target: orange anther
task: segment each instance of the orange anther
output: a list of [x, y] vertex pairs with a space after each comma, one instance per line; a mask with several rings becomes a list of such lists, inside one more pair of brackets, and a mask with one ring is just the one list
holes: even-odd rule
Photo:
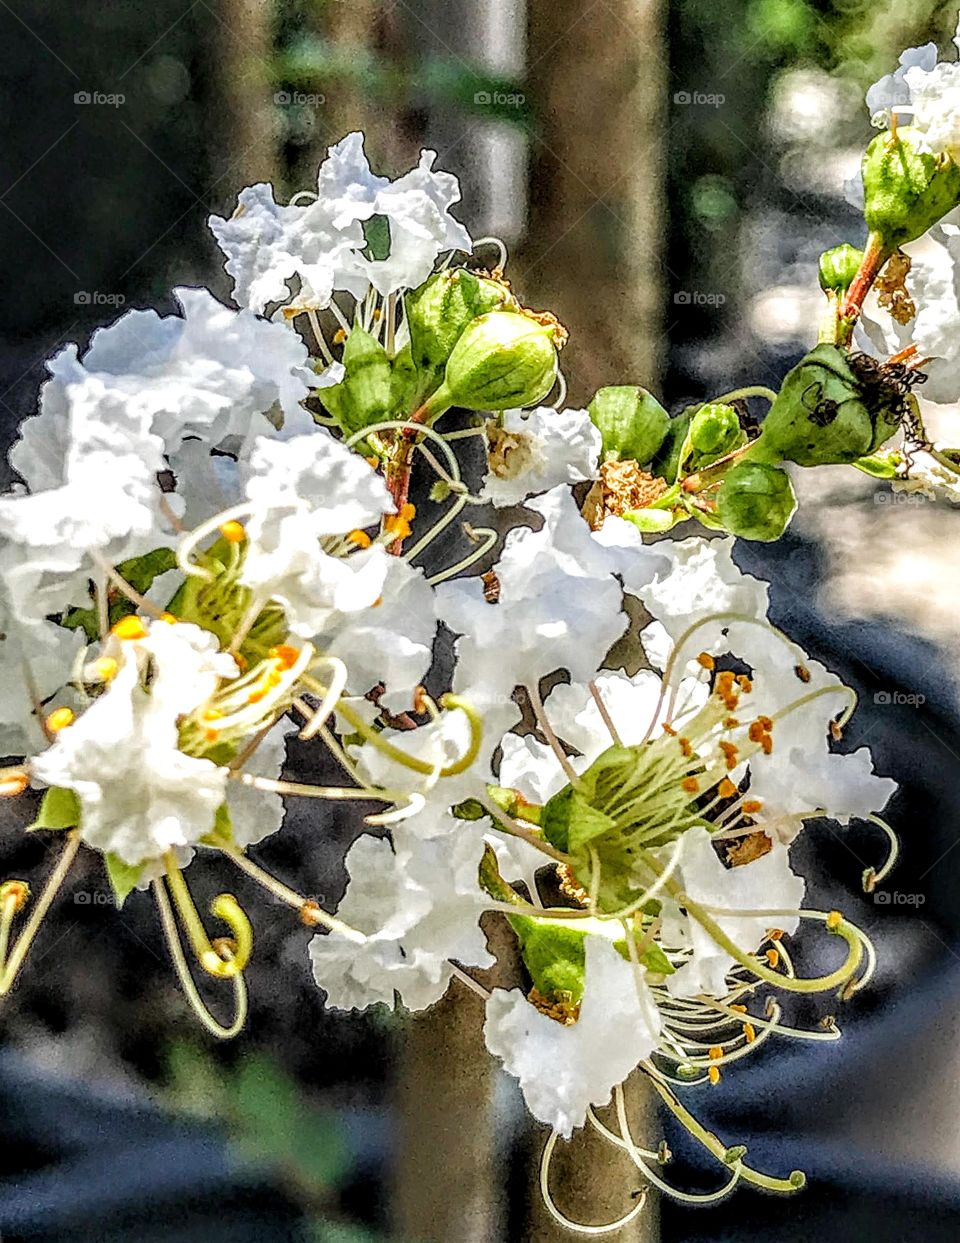
[[680, 747], [683, 755], [688, 758], [692, 757], [693, 753], [693, 748], [689, 739], [685, 737], [680, 737], [679, 740]]
[[212, 743], [217, 741], [220, 736], [220, 731], [214, 728], [209, 728], [204, 731], [205, 741]]
[[723, 1056], [724, 1050], [719, 1046], [711, 1046], [708, 1051], [708, 1057], [712, 1060], [720, 1060]]
[[773, 719], [768, 716], [762, 715], [757, 718], [758, 723], [762, 726], [765, 732], [771, 732], [774, 724]]
[[729, 1008], [730, 1009], [738, 1013], [746, 1014], [748, 1011], [746, 1006], [741, 1004], [731, 1004]]
[[6, 776], [0, 779], [0, 798], [9, 798], [18, 796], [29, 786], [29, 778], [23, 773], [14, 773]]
[[751, 1044], [756, 1040], [756, 1033], [755, 1029], [751, 1023], [747, 1022], [743, 1024], [743, 1033], [745, 1037], [746, 1043]]
[[737, 675], [736, 680], [741, 689], [745, 693], [752, 693], [753, 685], [752, 680], [747, 675], [742, 674]]
[[293, 667], [298, 659], [300, 654], [296, 648], [288, 644], [282, 644], [274, 646], [270, 649], [268, 655], [272, 658], [278, 661], [283, 669], [289, 669]]
[[131, 614], [119, 620], [112, 628], [111, 633], [120, 640], [139, 640], [145, 638], [147, 634], [146, 628], [138, 616]]
[[826, 920], [826, 927], [834, 932], [843, 922], [843, 917], [840, 912], [835, 910], [828, 913]]
[[12, 905], [13, 914], [19, 912], [26, 903], [30, 895], [30, 888], [26, 882], [19, 880], [10, 880], [0, 884], [0, 908], [6, 907], [9, 901]]
[[711, 671], [715, 668], [715, 661], [712, 656], [705, 652], [701, 652], [696, 658], [700, 666], [706, 670]]
[[378, 469], [381, 460], [375, 455], [371, 455], [364, 459], [369, 466], [373, 469]]
[[765, 952], [766, 960], [771, 968], [776, 969], [780, 960], [780, 956], [778, 950], [772, 947]]
[[179, 620], [176, 616], [168, 612], [162, 612], [159, 617], [158, 620], [164, 623], [172, 625], [178, 624]]
[[762, 801], [755, 799], [749, 799], [744, 801], [742, 809], [745, 814], [750, 815], [756, 814], [758, 812], [762, 809]]
[[715, 1086], [720, 1082], [721, 1077], [720, 1070], [715, 1066], [710, 1066], [708, 1069], [708, 1077], [711, 1084]]
[[730, 716], [724, 719], [723, 724], [725, 728], [732, 729], [737, 728], [740, 723], [736, 717]]
[[676, 730], [672, 726], [665, 722], [664, 722], [662, 726], [664, 733], [672, 737], [676, 737]]
[[342, 344], [346, 339], [348, 334], [342, 327], [337, 329], [333, 336], [333, 343], [337, 345]]
[[754, 743], [759, 743], [767, 732], [762, 723], [758, 719], [749, 725], [748, 734], [749, 740]]
[[769, 734], [765, 734], [761, 740], [761, 747], [764, 754], [769, 756], [772, 752], [773, 748], [773, 742], [772, 738]]
[[347, 538], [349, 541], [363, 549], [370, 547], [372, 542], [370, 536], [364, 531], [359, 528], [348, 533]]
[[782, 929], [769, 929], [767, 935], [769, 940], [780, 941], [784, 934]]
[[692, 794], [698, 793], [700, 788], [697, 778], [692, 776], [688, 776], [681, 781], [681, 788], [686, 792]]
[[730, 798], [737, 794], [737, 788], [735, 784], [727, 778], [723, 778], [718, 786], [718, 793], [721, 798]]
[[246, 532], [244, 527], [239, 521], [231, 520], [220, 525], [219, 529], [222, 536], [230, 543], [242, 543], [246, 538]]

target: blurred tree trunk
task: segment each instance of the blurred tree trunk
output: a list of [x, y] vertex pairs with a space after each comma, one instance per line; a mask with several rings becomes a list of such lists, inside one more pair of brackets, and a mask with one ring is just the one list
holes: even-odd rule
[[[634, 1195], [647, 1185], [627, 1155], [614, 1147], [588, 1126], [575, 1133], [569, 1142], [558, 1141], [550, 1165], [550, 1189], [557, 1208], [572, 1220], [585, 1225], [603, 1225], [619, 1220], [636, 1205]], [[529, 1179], [528, 1222], [523, 1243], [569, 1243], [573, 1236], [550, 1215], [542, 1200], [539, 1182], [540, 1157], [546, 1132], [539, 1135], [534, 1150]], [[636, 1071], [625, 1084], [628, 1117], [634, 1141], [642, 1147], [655, 1147], [659, 1139], [656, 1095], [644, 1075]], [[616, 1232], [603, 1236], [615, 1243], [652, 1243], [659, 1238], [659, 1216], [658, 1193], [651, 1187], [647, 1192], [644, 1209], [633, 1222]], [[618, 1128], [611, 1111], [600, 1111], [602, 1119], [616, 1132]]]
[[213, 10], [216, 53], [213, 62], [218, 84], [218, 99], [213, 114], [218, 117], [221, 142], [211, 145], [211, 168], [217, 193], [225, 188], [229, 191], [259, 181], [276, 181], [278, 170], [278, 126], [271, 72], [275, 11], [275, 0], [220, 0]]
[[528, 91], [534, 110], [532, 142], [532, 200], [527, 242], [510, 267], [520, 295], [555, 312], [572, 332], [562, 363], [570, 387], [570, 404], [581, 404], [602, 384], [634, 382], [656, 387], [662, 369], [664, 184], [667, 65], [664, 0], [604, 0], [590, 5], [578, 0], [529, 0]]

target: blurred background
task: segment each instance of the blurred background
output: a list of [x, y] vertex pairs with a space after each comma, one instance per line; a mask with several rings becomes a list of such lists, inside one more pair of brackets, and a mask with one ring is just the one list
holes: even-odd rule
[[[774, 385], [816, 337], [818, 253], [864, 232], [842, 191], [869, 134], [862, 94], [904, 47], [934, 39], [948, 47], [957, 7], [928, 0], [170, 0], [0, 1], [0, 245], [6, 294], [0, 305], [0, 416], [4, 450], [35, 406], [46, 356], [133, 306], [172, 311], [171, 287], [199, 282], [226, 299], [229, 289], [205, 217], [231, 213], [238, 190], [256, 180], [275, 181], [280, 199], [310, 186], [328, 144], [361, 127], [374, 168], [397, 175], [428, 145], [463, 184], [461, 216], [474, 235], [497, 234], [511, 249], [507, 272], [525, 303], [554, 310], [572, 333], [563, 361], [573, 405], [612, 381], [649, 384], [671, 408], [747, 383]], [[0, 1008], [0, 1235], [4, 1240], [367, 1241], [553, 1240], [562, 1237], [537, 1208], [534, 1169], [544, 1134], [526, 1122], [514, 1088], [483, 1053], [473, 997], [445, 1001], [425, 1016], [328, 1014], [306, 968], [305, 933], [238, 886], [259, 913], [249, 1029], [226, 1049], [203, 1038], [175, 987], [148, 898], [136, 895], [117, 912], [92, 854], [74, 873], [13, 994]], [[878, 768], [904, 783], [891, 812], [905, 849], [887, 905], [860, 895], [860, 872], [883, 853], [867, 826], [814, 825], [795, 850], [816, 906], [841, 906], [876, 939], [881, 963], [874, 985], [838, 1012], [846, 1040], [814, 1051], [774, 1045], [694, 1104], [726, 1140], [749, 1142], [753, 1161], [779, 1174], [805, 1167], [811, 1186], [788, 1203], [741, 1190], [724, 1208], [695, 1212], [664, 1203], [618, 1240], [953, 1240], [960, 1236], [960, 873], [956, 667], [960, 581], [953, 512], [824, 470], [802, 480], [801, 517], [777, 547], [740, 545], [740, 564], [774, 580], [775, 615], [792, 635], [860, 690], [864, 704], [843, 746], [871, 745]], [[348, 827], [293, 812], [288, 831], [259, 849], [260, 860], [333, 908], [343, 889]], [[629, 1207], [636, 1180], [605, 1148], [576, 1142], [559, 1160], [558, 1200], [588, 1222], [614, 1218]], [[681, 1186], [716, 1186], [716, 1177], [638, 1095], [648, 1139], [669, 1136]], [[0, 832], [0, 876], [38, 876], [47, 865], [43, 841], [24, 841], [11, 822]], [[931, 418], [938, 435], [960, 437], [954, 411]], [[293, 765], [308, 774], [312, 758], [293, 751]]]

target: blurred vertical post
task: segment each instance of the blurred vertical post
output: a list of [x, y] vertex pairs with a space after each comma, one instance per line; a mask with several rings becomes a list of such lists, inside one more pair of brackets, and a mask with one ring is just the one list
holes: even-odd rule
[[531, 124], [532, 196], [527, 240], [511, 269], [522, 296], [555, 312], [572, 332], [563, 360], [572, 405], [586, 401], [602, 384], [634, 382], [656, 387], [662, 367], [666, 112], [668, 72], [664, 0], [604, 0], [590, 5], [578, 0], [529, 0], [529, 55], [527, 85], [533, 112]]
[[[509, 269], [521, 295], [531, 304], [552, 309], [572, 332], [561, 361], [569, 386], [568, 404], [584, 404], [601, 384], [633, 382], [657, 388], [663, 371], [666, 122], [668, 61], [663, 0], [602, 0], [594, 5], [577, 0], [529, 0], [527, 91], [531, 102], [531, 206], [526, 242]], [[644, 1183], [625, 1154], [583, 1132], [556, 1147], [550, 1180], [559, 1207], [585, 1224], [614, 1222], [632, 1207], [631, 1193]], [[655, 1097], [639, 1073], [626, 1086], [634, 1139], [648, 1148], [659, 1138]], [[542, 1206], [533, 1168], [527, 1234], [530, 1243], [559, 1243], [570, 1238]], [[659, 1236], [656, 1192], [650, 1192], [645, 1210], [631, 1225], [608, 1237], [616, 1243], [650, 1243]]]
[[218, 106], [214, 113], [218, 118], [223, 141], [210, 146], [212, 172], [217, 186], [222, 184], [230, 190], [259, 181], [276, 182], [279, 162], [276, 108], [274, 103], [271, 64], [274, 54], [275, 0], [222, 0], [213, 12], [216, 19], [213, 31], [217, 38], [214, 64], [218, 82]]

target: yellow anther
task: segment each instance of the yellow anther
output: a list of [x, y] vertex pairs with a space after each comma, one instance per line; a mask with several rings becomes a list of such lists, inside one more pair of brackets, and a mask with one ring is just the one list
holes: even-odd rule
[[342, 344], [346, 339], [348, 334], [342, 327], [337, 329], [333, 336], [333, 343], [336, 345]]
[[721, 1077], [720, 1070], [715, 1066], [710, 1066], [708, 1069], [708, 1077], [711, 1084], [715, 1086], [720, 1082]]
[[734, 1011], [738, 1013], [746, 1014], [748, 1011], [746, 1006], [741, 1004], [731, 1004], [729, 1008]]
[[751, 1023], [745, 1022], [742, 1029], [747, 1044], [752, 1044], [756, 1039], [756, 1033], [755, 1029]]
[[715, 661], [712, 656], [705, 652], [701, 652], [696, 659], [700, 666], [706, 670], [711, 671], [715, 668]]
[[25, 773], [9, 774], [0, 779], [0, 798], [9, 798], [18, 796], [29, 786], [29, 780]]
[[93, 663], [93, 671], [95, 675], [100, 681], [107, 682], [111, 681], [118, 671], [119, 666], [117, 661], [110, 657], [100, 657]]
[[347, 539], [362, 549], [369, 548], [372, 542], [370, 536], [364, 531], [359, 528], [348, 533]]
[[147, 634], [147, 630], [140, 618], [132, 614], [119, 620], [112, 628], [112, 635], [121, 640], [139, 640], [145, 638]]
[[780, 959], [779, 951], [772, 947], [765, 951], [765, 957], [769, 965], [772, 969], [776, 969], [779, 963]]
[[719, 1046], [711, 1046], [708, 1051], [708, 1057], [714, 1061], [720, 1060], [723, 1056], [723, 1049]]
[[246, 532], [244, 526], [239, 522], [235, 520], [230, 520], [220, 525], [219, 530], [222, 536], [230, 543], [242, 543], [246, 538]]
[[67, 707], [60, 707], [51, 712], [46, 718], [45, 724], [48, 731], [52, 733], [58, 733], [72, 724], [75, 719], [75, 715], [71, 709]]
[[378, 307], [373, 311], [373, 321], [378, 322], [382, 317], [382, 308]]
[[213, 721], [221, 719], [224, 714], [220, 709], [214, 708], [207, 708], [202, 714], [202, 719], [206, 721]]
[[213, 728], [209, 728], [204, 731], [204, 740], [210, 743], [216, 742], [220, 736], [220, 730]]
[[826, 926], [829, 930], [834, 931], [843, 923], [843, 915], [838, 911], [835, 910], [828, 913], [826, 920]]
[[373, 469], [377, 469], [379, 467], [380, 461], [379, 457], [375, 455], [370, 455], [364, 459], [369, 466]]
[[178, 624], [179, 620], [176, 616], [169, 612], [162, 612], [159, 617], [158, 620], [166, 624], [173, 625]]

